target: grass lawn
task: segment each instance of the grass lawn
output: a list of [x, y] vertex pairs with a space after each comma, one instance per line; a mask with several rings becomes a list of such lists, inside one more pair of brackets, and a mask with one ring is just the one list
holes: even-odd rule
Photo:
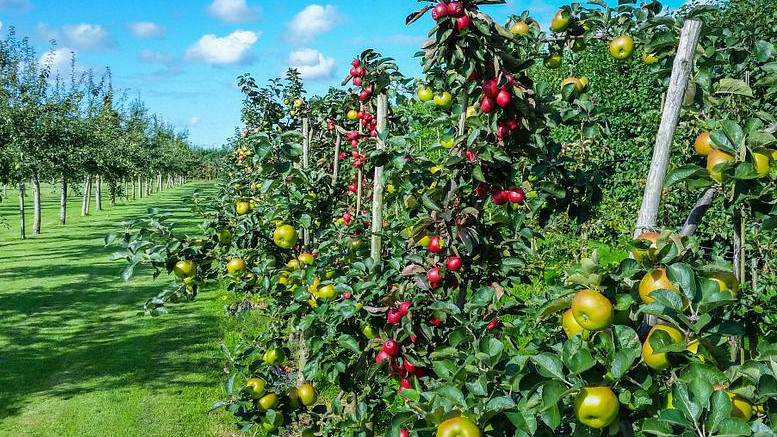
[[11, 229], [0, 227], [0, 436], [232, 436], [232, 428], [225, 412], [207, 413], [208, 406], [222, 395], [220, 368], [221, 360], [218, 344], [222, 338], [222, 296], [218, 293], [204, 293], [194, 304], [172, 307], [170, 315], [154, 318], [139, 314], [143, 303], [160, 289], [168, 278], [162, 277], [155, 281], [140, 272], [130, 283], [123, 283], [119, 275], [125, 265], [109, 260], [114, 248], [103, 248], [103, 238], [107, 233], [119, 230], [122, 220], [142, 215], [150, 205], [173, 212], [186, 228], [193, 229], [197, 221], [178, 198], [196, 188], [210, 189], [210, 185], [193, 183], [123, 205], [92, 212], [90, 217], [80, 218], [80, 199], [74, 196], [69, 205], [69, 222], [65, 227], [58, 224], [58, 201], [54, 187], [44, 187], [42, 235], [22, 241], [18, 239], [18, 203], [15, 192], [9, 191], [9, 198], [0, 203], [0, 215], [5, 216]]

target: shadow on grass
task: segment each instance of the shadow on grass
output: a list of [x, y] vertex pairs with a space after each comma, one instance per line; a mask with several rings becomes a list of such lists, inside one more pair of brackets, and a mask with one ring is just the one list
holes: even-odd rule
[[[132, 214], [137, 217], [146, 212], [139, 205], [134, 211], [126, 210], [117, 215], [106, 210], [106, 216], [92, 223], [85, 221], [56, 231], [57, 235], [37, 237], [33, 247], [17, 240], [0, 247], [0, 345], [0, 420], [18, 414], [22, 408], [42, 395], [65, 399], [92, 391], [142, 387], [151, 391], [174, 390], [188, 386], [214, 386], [218, 384], [217, 373], [221, 359], [213, 345], [218, 338], [219, 311], [206, 310], [207, 296], [187, 308], [182, 307], [174, 314], [157, 318], [139, 314], [143, 302], [158, 293], [168, 280], [122, 283], [120, 275], [125, 263], [110, 261], [110, 254], [119, 247], [103, 247], [103, 238], [109, 232], [121, 231], [120, 222]], [[191, 215], [187, 207], [174, 202], [162, 208], [186, 219]]]

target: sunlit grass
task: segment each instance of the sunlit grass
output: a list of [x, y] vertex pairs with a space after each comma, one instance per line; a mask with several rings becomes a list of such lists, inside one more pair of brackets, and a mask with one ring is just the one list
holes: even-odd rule
[[128, 436], [231, 435], [230, 418], [223, 412], [207, 413], [208, 406], [222, 395], [221, 357], [218, 346], [222, 339], [223, 302], [217, 293], [204, 293], [196, 303], [172, 308], [169, 315], [154, 319], [139, 313], [144, 301], [155, 294], [169, 279], [164, 276], [155, 281], [141, 273], [129, 283], [123, 283], [119, 275], [124, 266], [109, 259], [114, 248], [102, 246], [105, 234], [120, 229], [121, 221], [142, 215], [151, 205], [173, 212], [184, 228], [193, 229], [197, 220], [179, 199], [196, 188], [211, 188], [206, 184], [190, 184], [123, 205], [93, 212], [90, 217], [80, 218], [80, 199], [74, 196], [70, 203], [69, 223], [65, 226], [58, 225], [58, 201], [54, 187], [43, 189], [43, 234], [23, 241], [18, 239], [18, 201], [13, 190], [0, 205], [0, 214], [6, 217], [11, 228], [0, 228], [0, 411], [0, 436]]

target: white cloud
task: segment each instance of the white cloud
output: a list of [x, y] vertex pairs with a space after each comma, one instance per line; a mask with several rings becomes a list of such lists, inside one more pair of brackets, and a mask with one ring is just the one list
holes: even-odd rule
[[73, 69], [73, 60], [75, 53], [72, 49], [65, 47], [61, 47], [44, 54], [39, 59], [39, 64], [44, 68], [48, 67], [51, 73], [49, 77], [54, 78], [58, 76], [62, 78], [68, 78], [75, 72], [80, 71], [77, 66], [75, 71]]
[[111, 38], [108, 32], [100, 25], [84, 23], [73, 25], [64, 25], [62, 28], [66, 43], [77, 49], [86, 50], [99, 50], [107, 48], [113, 45]]
[[246, 63], [250, 61], [252, 57], [251, 47], [259, 40], [260, 34], [252, 31], [238, 30], [224, 37], [219, 37], [213, 34], [207, 34], [200, 38], [198, 42], [188, 48], [185, 54], [185, 58], [191, 61], [212, 64], [231, 64]]
[[28, 0], [0, 0], [0, 10], [14, 8], [24, 11], [28, 10], [30, 8], [30, 4]]
[[166, 34], [166, 29], [163, 27], [153, 22], [145, 21], [131, 22], [129, 25], [130, 32], [137, 38], [142, 38], [163, 39]]
[[201, 122], [201, 118], [197, 116], [194, 116], [190, 118], [187, 124], [192, 127], [197, 125]]
[[172, 54], [166, 53], [157, 52], [149, 49], [144, 49], [139, 52], [138, 56], [140, 61], [145, 63], [160, 64], [168, 64], [173, 62], [175, 58]]
[[61, 35], [59, 30], [51, 26], [45, 22], [39, 22], [36, 26], [35, 31], [42, 39], [47, 40], [61, 40]]
[[289, 67], [298, 69], [303, 78], [309, 80], [315, 80], [326, 79], [332, 77], [336, 63], [335, 59], [331, 57], [326, 57], [317, 50], [306, 48], [291, 52], [289, 56]]
[[45, 22], [41, 22], [36, 25], [35, 31], [42, 39], [49, 40], [55, 40], [75, 49], [90, 51], [106, 49], [113, 46], [113, 41], [109, 33], [100, 25], [84, 23], [73, 25], [65, 25], [60, 28], [54, 27]]
[[260, 9], [248, 6], [246, 0], [214, 0], [212, 4], [208, 7], [208, 11], [211, 15], [215, 16], [228, 23], [240, 23], [254, 21], [258, 20]]
[[317, 35], [330, 30], [343, 21], [343, 17], [338, 12], [336, 7], [331, 5], [322, 6], [317, 4], [311, 4], [295, 15], [292, 20], [288, 23], [287, 42], [294, 44], [305, 44], [313, 40]]

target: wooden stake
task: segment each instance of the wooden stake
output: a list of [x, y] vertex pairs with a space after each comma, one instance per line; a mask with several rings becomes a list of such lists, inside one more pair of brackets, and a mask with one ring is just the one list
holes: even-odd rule
[[[383, 214], [383, 167], [381, 166], [374, 169], [372, 216], [371, 237], [371, 256], [377, 264], [381, 257], [381, 238]], [[376, 129], [381, 134], [387, 127], [387, 96], [385, 91], [378, 95], [377, 102], [377, 124]], [[376, 150], [385, 150], [385, 141], [378, 137]]]
[[634, 235], [636, 237], [648, 230], [655, 228], [665, 178], [671, 153], [671, 148], [674, 135], [679, 119], [684, 96], [689, 80], [696, 48], [698, 43], [702, 22], [695, 20], [686, 20], [683, 27], [677, 52], [674, 62], [672, 73], [655, 145], [650, 169]]
[[[302, 126], [303, 134], [303, 169], [307, 169], [309, 166], [310, 142], [310, 132], [309, 119], [304, 117]], [[310, 236], [309, 229], [303, 228], [302, 232], [303, 236], [303, 244], [306, 249], [308, 248], [310, 241], [309, 242]]]
[[334, 153], [333, 175], [332, 178], [332, 185], [333, 191], [337, 184], [339, 174], [340, 158], [339, 160], [341, 141], [341, 136], [339, 132], [340, 131], [336, 131], [336, 135]]

